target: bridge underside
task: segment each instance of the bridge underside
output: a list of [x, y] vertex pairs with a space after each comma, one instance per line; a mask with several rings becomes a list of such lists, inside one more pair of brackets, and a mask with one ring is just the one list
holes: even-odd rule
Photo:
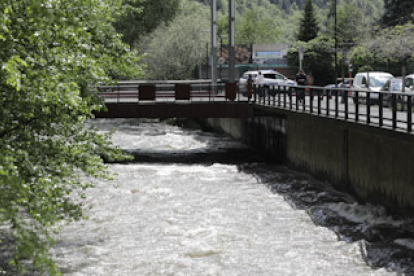
[[169, 103], [138, 104], [134, 103], [106, 103], [107, 111], [95, 114], [96, 118], [247, 118], [252, 117], [253, 112], [252, 111], [251, 104], [238, 102], [219, 102], [213, 103], [209, 102], [205, 103], [195, 102], [190, 103], [177, 103], [173, 104]]

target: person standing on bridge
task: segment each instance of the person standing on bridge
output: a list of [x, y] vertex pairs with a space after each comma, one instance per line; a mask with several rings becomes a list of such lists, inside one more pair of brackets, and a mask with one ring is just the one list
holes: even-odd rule
[[259, 71], [258, 74], [256, 81], [256, 84], [261, 85], [264, 83], [264, 78], [261, 71]]
[[252, 74], [250, 74], [248, 75], [247, 84], [247, 96], [249, 100], [252, 96], [252, 92], [253, 84], [254, 81], [252, 77]]
[[261, 71], [260, 72], [259, 70], [258, 75], [256, 79], [256, 83], [258, 87], [259, 95], [260, 96], [262, 96], [264, 91], [264, 87], [263, 86], [264, 82], [264, 78]]
[[[296, 76], [296, 81], [299, 86], [306, 86], [307, 84], [307, 76], [302, 68]], [[298, 90], [297, 101], [301, 102], [305, 100], [305, 88], [303, 87], [299, 87]]]

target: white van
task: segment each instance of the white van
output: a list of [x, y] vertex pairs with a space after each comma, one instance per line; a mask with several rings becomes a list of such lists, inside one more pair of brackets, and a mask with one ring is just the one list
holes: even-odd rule
[[[358, 97], [362, 102], [366, 102], [367, 93], [363, 91], [379, 92], [383, 86], [388, 80], [393, 78], [392, 74], [384, 72], [362, 72], [356, 74], [352, 86], [353, 90], [359, 91]], [[371, 104], [378, 103], [379, 97], [379, 93], [369, 93], [370, 100]], [[354, 102], [356, 102], [355, 93], [354, 91], [352, 94]]]

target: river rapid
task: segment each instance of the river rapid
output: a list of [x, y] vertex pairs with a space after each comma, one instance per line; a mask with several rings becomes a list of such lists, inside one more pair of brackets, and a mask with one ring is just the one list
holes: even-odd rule
[[104, 132], [117, 127], [112, 142], [136, 156], [134, 162], [122, 164], [109, 164], [110, 170], [116, 173], [113, 181], [96, 181], [96, 187], [86, 192], [85, 211], [90, 220], [79, 221], [63, 227], [52, 250], [53, 256], [65, 276], [91, 276], [192, 275], [196, 276], [235, 275], [413, 275], [413, 258], [414, 246], [412, 221], [394, 218], [387, 214], [382, 207], [358, 204], [351, 196], [336, 191], [327, 183], [322, 183], [303, 173], [264, 163], [256, 153], [226, 136], [195, 130], [189, 130], [159, 122], [128, 119], [105, 119], [92, 122]]

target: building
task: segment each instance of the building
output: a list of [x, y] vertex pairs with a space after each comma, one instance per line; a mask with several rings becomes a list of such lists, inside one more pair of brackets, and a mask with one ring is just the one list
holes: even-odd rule
[[252, 60], [254, 64], [270, 64], [280, 66], [287, 66], [287, 54], [289, 46], [288, 44], [253, 44], [252, 49]]

